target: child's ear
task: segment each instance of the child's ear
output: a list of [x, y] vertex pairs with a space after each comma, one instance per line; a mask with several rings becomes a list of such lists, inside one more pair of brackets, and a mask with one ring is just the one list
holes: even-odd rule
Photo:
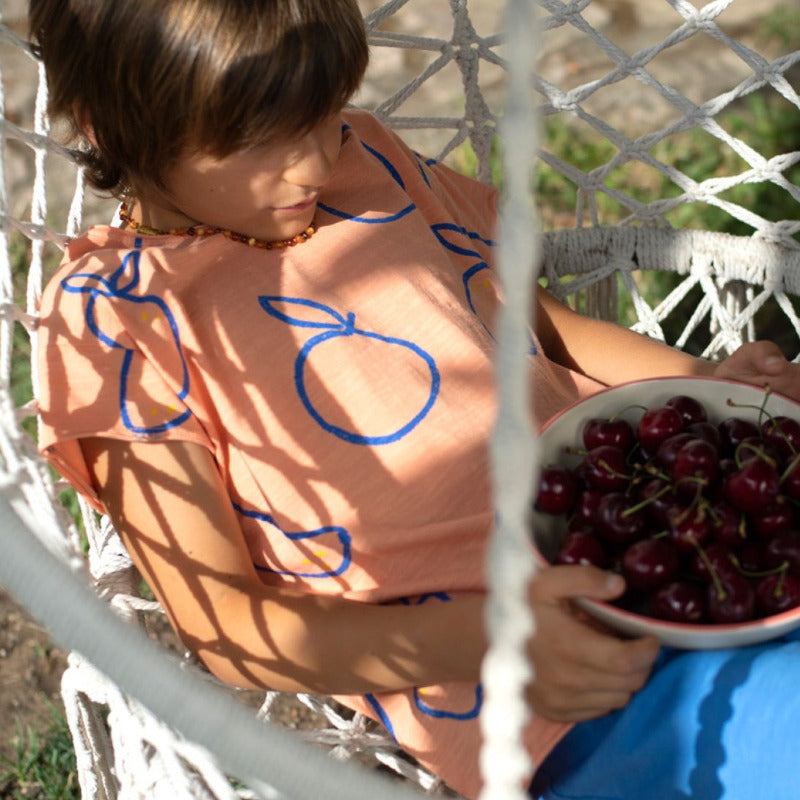
[[80, 131], [93, 146], [97, 148], [97, 141], [94, 129], [88, 111], [84, 108], [76, 103], [73, 106], [73, 113], [75, 121]]

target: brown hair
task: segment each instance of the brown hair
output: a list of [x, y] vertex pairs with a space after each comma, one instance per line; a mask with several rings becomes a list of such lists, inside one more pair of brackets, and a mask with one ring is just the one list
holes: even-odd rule
[[163, 186], [163, 175], [179, 155], [191, 148], [223, 157], [236, 151], [307, 131], [345, 105], [358, 86], [367, 64], [368, 52], [363, 20], [355, 0], [29, 0], [30, 31], [49, 78], [51, 113], [74, 121], [74, 134], [81, 133], [75, 113], [91, 122], [96, 146], [87, 142], [81, 156], [87, 166], [89, 181], [96, 187], [119, 195], [136, 187]]

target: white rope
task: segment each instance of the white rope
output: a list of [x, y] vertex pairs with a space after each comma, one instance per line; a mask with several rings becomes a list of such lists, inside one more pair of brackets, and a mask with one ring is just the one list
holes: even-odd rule
[[507, 183], [500, 230], [499, 270], [506, 300], [499, 316], [497, 370], [499, 393], [498, 417], [491, 443], [492, 467], [497, 521], [488, 552], [487, 628], [490, 647], [481, 670], [487, 697], [480, 717], [484, 740], [480, 757], [484, 786], [480, 800], [525, 800], [524, 780], [531, 770], [530, 758], [521, 740], [529, 715], [523, 692], [533, 676], [525, 646], [534, 629], [533, 613], [527, 599], [528, 585], [535, 571], [528, 526], [531, 493], [535, 474], [535, 438], [530, 419], [528, 360], [531, 287], [534, 283], [537, 256], [535, 214], [530, 192], [534, 156], [537, 148], [536, 125], [529, 78], [533, 72], [536, 43], [533, 3], [528, 0], [509, 0], [506, 10], [510, 75], [503, 131]]

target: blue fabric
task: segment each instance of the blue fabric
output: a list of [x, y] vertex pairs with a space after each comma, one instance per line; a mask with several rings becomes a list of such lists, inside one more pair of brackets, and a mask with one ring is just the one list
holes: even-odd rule
[[800, 632], [776, 642], [739, 649], [715, 651], [663, 651], [651, 679], [626, 708], [602, 718], [577, 725], [542, 764], [530, 788], [531, 797], [546, 800], [762, 800], [798, 800], [800, 796]]

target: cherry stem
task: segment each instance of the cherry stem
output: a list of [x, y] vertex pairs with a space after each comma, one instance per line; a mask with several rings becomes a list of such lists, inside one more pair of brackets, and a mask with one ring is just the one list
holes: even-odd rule
[[788, 561], [784, 561], [780, 565], [769, 570], [759, 571], [748, 571], [743, 568], [738, 558], [735, 554], [731, 553], [729, 557], [736, 568], [743, 576], [753, 578], [767, 577], [767, 576], [780, 573], [782, 578], [787, 571], [790, 565]]
[[720, 601], [724, 601], [727, 595], [723, 586], [710, 559], [708, 557], [704, 549], [694, 540], [694, 543], [699, 556], [706, 567], [712, 579], [717, 596]]
[[[696, 505], [697, 501], [696, 497], [681, 513], [670, 520], [673, 526], [679, 525], [684, 522], [692, 511], [696, 510], [700, 513], [705, 513], [705, 508], [701, 505]], [[704, 518], [700, 517], [698, 518], [701, 520]]]
[[653, 495], [633, 506], [631, 506], [622, 512], [621, 516], [625, 517], [637, 512], [673, 489], [670, 485], [666, 485]]
[[721, 520], [720, 516], [707, 501], [701, 499], [700, 505], [710, 516], [715, 527], [720, 525]]
[[667, 481], [671, 481], [671, 477], [667, 474], [661, 471], [655, 466], [650, 463], [648, 463], [643, 466], [643, 470], [650, 475], [661, 479]]
[[744, 408], [749, 408], [757, 410], [759, 412], [758, 421], [759, 426], [761, 425], [762, 417], [765, 415], [771, 419], [774, 419], [773, 415], [766, 411], [766, 404], [769, 397], [772, 392], [772, 388], [769, 384], [765, 384], [764, 389], [764, 394], [761, 405], [757, 406], [750, 404], [737, 403], [730, 398], [727, 398], [726, 403], [729, 407]]
[[609, 465], [607, 461], [601, 459], [596, 463], [600, 466], [608, 473], [615, 477], [626, 478], [630, 478], [631, 476], [627, 474], [618, 472]]
[[682, 484], [689, 483], [695, 483], [695, 495], [689, 507], [701, 506], [702, 494], [702, 490], [708, 485], [708, 481], [704, 478], [695, 476], [684, 476], [675, 483], [676, 487]]
[[757, 455], [773, 467], [777, 466], [775, 460], [769, 456], [767, 454], [763, 449], [749, 442], [740, 442], [735, 451], [734, 458], [737, 468], [741, 468], [742, 464], [740, 457], [741, 449], [749, 450]]
[[800, 454], [796, 454], [784, 471], [781, 477], [781, 483], [783, 483], [790, 473], [797, 465], [800, 461]]

